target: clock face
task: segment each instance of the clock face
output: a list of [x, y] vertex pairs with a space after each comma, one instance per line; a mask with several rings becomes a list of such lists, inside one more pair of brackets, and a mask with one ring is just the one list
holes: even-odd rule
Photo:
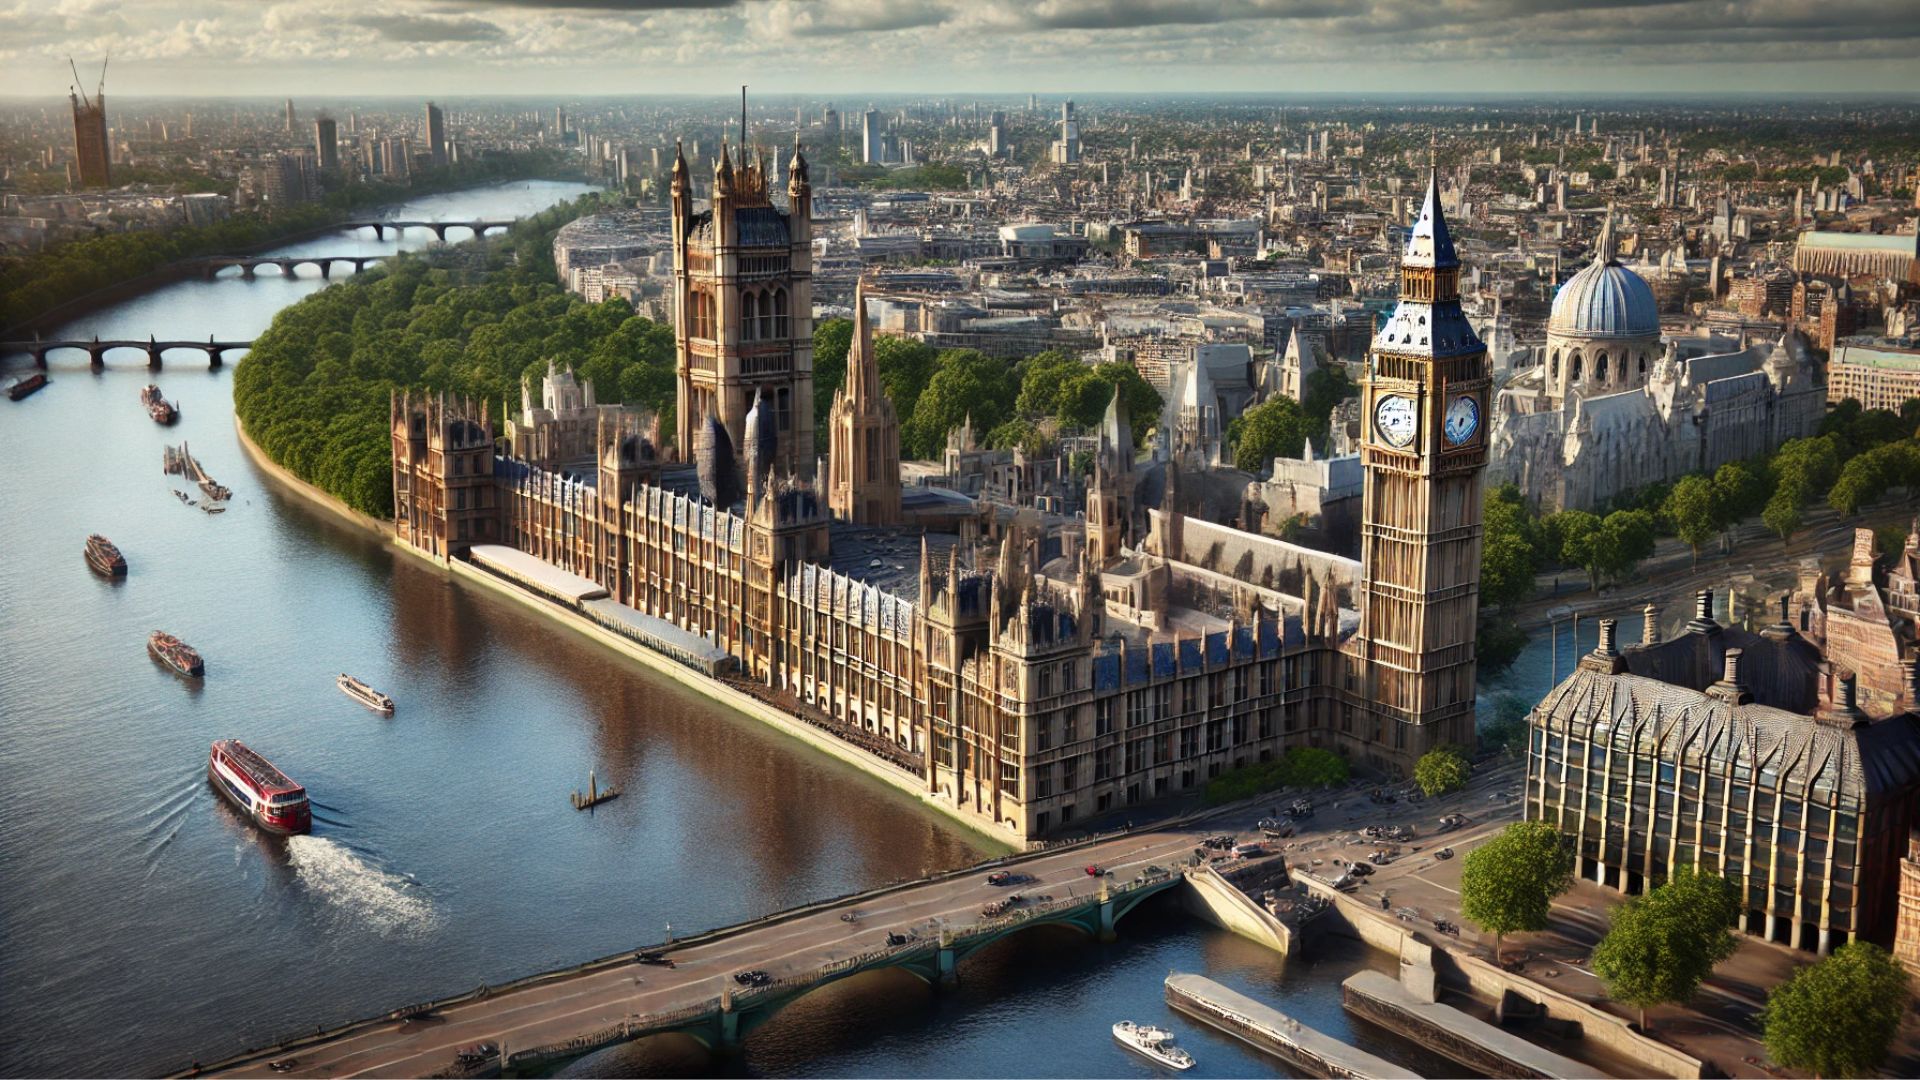
[[1448, 443], [1455, 446], [1463, 445], [1473, 438], [1479, 429], [1481, 418], [1480, 408], [1476, 399], [1470, 396], [1463, 395], [1455, 398], [1450, 404], [1445, 415], [1443, 433]]
[[1412, 399], [1399, 395], [1386, 395], [1377, 402], [1375, 413], [1375, 424], [1380, 435], [1388, 444], [1396, 448], [1404, 448], [1412, 443], [1417, 433], [1418, 422], [1416, 406]]

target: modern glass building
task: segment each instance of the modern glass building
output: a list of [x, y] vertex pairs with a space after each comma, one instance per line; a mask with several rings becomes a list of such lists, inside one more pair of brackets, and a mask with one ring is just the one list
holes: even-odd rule
[[1530, 819], [1552, 822], [1573, 840], [1583, 876], [1634, 894], [1663, 881], [1675, 866], [1691, 864], [1731, 879], [1743, 892], [1745, 932], [1822, 954], [1858, 936], [1887, 946], [1893, 942], [1901, 859], [1920, 804], [1920, 720], [1910, 710], [1873, 722], [1856, 705], [1854, 674], [1833, 664], [1784, 620], [1757, 633], [1714, 623], [1711, 593], [1702, 593], [1695, 618], [1681, 635], [1662, 642], [1650, 607], [1646, 644], [1616, 649], [1613, 620], [1603, 620], [1601, 642], [1531, 713], [1525, 810]]

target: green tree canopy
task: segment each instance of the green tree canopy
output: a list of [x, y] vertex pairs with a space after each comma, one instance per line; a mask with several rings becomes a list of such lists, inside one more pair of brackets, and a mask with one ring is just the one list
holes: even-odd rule
[[1497, 964], [1504, 936], [1511, 933], [1539, 931], [1547, 926], [1552, 900], [1572, 886], [1573, 853], [1555, 827], [1542, 821], [1521, 821], [1513, 824], [1469, 853], [1462, 866], [1461, 897], [1463, 916], [1495, 936], [1494, 953]]
[[1458, 747], [1444, 745], [1428, 751], [1419, 758], [1414, 768], [1414, 779], [1426, 796], [1435, 797], [1463, 789], [1467, 784], [1470, 774], [1470, 766]]
[[1695, 474], [1684, 477], [1675, 484], [1662, 510], [1672, 522], [1677, 534], [1692, 550], [1696, 565], [1700, 547], [1721, 532], [1723, 522], [1722, 509], [1712, 480], [1702, 475]]
[[917, 395], [910, 418], [903, 420], [901, 438], [903, 455], [912, 458], [929, 458], [942, 452], [948, 432], [971, 416], [976, 430], [991, 431], [1013, 417], [1020, 384], [1014, 369], [1008, 362], [971, 350], [954, 350], [941, 354], [924, 391]]
[[1738, 945], [1731, 928], [1741, 909], [1738, 890], [1726, 879], [1681, 866], [1667, 882], [1642, 895], [1631, 898], [1613, 912], [1610, 929], [1592, 954], [1593, 971], [1605, 981], [1610, 997], [1640, 1009], [1642, 1029], [1646, 1028], [1646, 1009], [1654, 1004], [1686, 1002], [1715, 966], [1732, 955]]
[[1276, 396], [1252, 408], [1230, 422], [1228, 435], [1234, 446], [1234, 462], [1236, 467], [1246, 472], [1260, 474], [1270, 468], [1275, 457], [1299, 457], [1303, 452], [1306, 441], [1317, 429], [1299, 403], [1282, 396]]
[[1854, 940], [1812, 965], [1801, 969], [1771, 992], [1762, 1016], [1767, 1053], [1776, 1064], [1826, 1077], [1870, 1076], [1880, 1072], [1909, 1001], [1909, 979], [1905, 970], [1883, 949], [1869, 942]]

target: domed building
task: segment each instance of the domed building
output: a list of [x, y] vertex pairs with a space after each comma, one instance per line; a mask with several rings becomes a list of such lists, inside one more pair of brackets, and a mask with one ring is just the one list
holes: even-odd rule
[[1544, 511], [1601, 508], [1619, 494], [1770, 451], [1788, 439], [1813, 434], [1825, 409], [1817, 365], [1808, 357], [1804, 341], [1791, 331], [1777, 342], [1743, 342], [1718, 336], [1662, 335], [1657, 299], [1649, 282], [1615, 259], [1611, 214], [1595, 246], [1595, 258], [1559, 288], [1552, 305], [1543, 362], [1516, 375], [1500, 392], [1495, 405], [1489, 484], [1514, 483]]
[[1555, 296], [1548, 325], [1546, 384], [1549, 398], [1558, 404], [1570, 396], [1604, 395], [1645, 386], [1661, 350], [1658, 306], [1651, 285], [1614, 258], [1611, 220], [1603, 225], [1594, 260], [1563, 285]]

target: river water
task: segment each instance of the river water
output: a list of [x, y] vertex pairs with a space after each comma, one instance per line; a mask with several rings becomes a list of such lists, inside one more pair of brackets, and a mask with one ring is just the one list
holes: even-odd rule
[[[55, 354], [51, 385], [23, 403], [0, 403], [0, 554], [0, 1048], [0, 1075], [139, 1074], [170, 1070], [294, 1033], [600, 955], [853, 890], [970, 863], [995, 853], [981, 838], [885, 786], [496, 598], [449, 579], [275, 491], [242, 454], [231, 421], [231, 369], [210, 373], [200, 353], [171, 353], [157, 378], [128, 350], [95, 375], [81, 353]], [[717, 1064], [668, 1039], [603, 1053], [572, 1066], [585, 1074], [736, 1072], [823, 1075], [1133, 1075], [1150, 1071], [1115, 1047], [1106, 1030], [1119, 1018], [1172, 1022], [1210, 1075], [1273, 1075], [1278, 1064], [1170, 1016], [1158, 983], [1169, 969], [1202, 971], [1261, 996], [1337, 1037], [1356, 1038], [1433, 1075], [1447, 1071], [1398, 1040], [1354, 1028], [1339, 1006], [1339, 979], [1375, 959], [1356, 949], [1291, 963], [1160, 905], [1148, 905], [1109, 946], [1038, 930], [967, 961], [959, 992], [935, 995], [908, 979], [869, 975], [807, 997], [749, 1040], [744, 1060]], [[49, 337], [252, 339], [279, 309], [326, 285], [309, 266], [294, 276], [177, 283], [78, 320]], [[316, 809], [313, 835], [283, 840], [260, 835], [214, 795], [204, 776], [209, 741], [238, 736], [309, 787]], [[523, 216], [586, 189], [538, 181], [420, 199], [391, 210], [395, 219]], [[184, 442], [235, 496], [229, 512], [211, 517], [176, 500], [159, 466], [163, 444]], [[187, 686], [147, 658], [143, 641], [153, 628], [176, 632], [206, 657], [204, 686]], [[398, 240], [340, 233], [274, 253], [380, 254], [429, 242], [424, 230]], [[81, 545], [94, 530], [118, 542], [131, 567], [126, 581], [109, 584], [87, 571]], [[393, 694], [399, 715], [386, 720], [345, 699], [332, 683], [343, 670]], [[591, 768], [626, 794], [588, 816], [567, 804]], [[151, 377], [183, 410], [176, 428], [152, 425], [136, 397]]]

